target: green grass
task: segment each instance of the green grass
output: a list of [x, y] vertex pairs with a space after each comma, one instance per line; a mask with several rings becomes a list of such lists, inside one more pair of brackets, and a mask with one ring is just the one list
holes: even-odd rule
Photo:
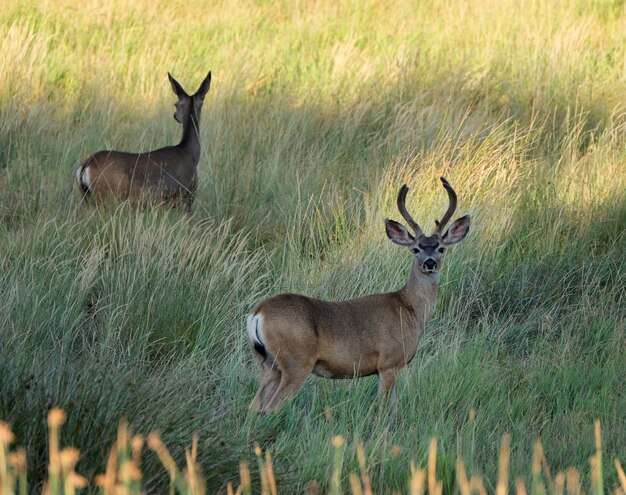
[[[238, 477], [239, 460], [252, 458], [255, 441], [272, 452], [278, 486], [286, 493], [301, 492], [312, 478], [325, 488], [331, 476], [331, 436], [345, 436], [347, 467], [356, 466], [355, 445], [364, 442], [374, 485], [380, 493], [405, 488], [411, 460], [424, 467], [430, 438], [437, 437], [443, 486], [453, 486], [455, 460], [462, 455], [469, 470], [496, 480], [499, 438], [512, 434], [511, 472], [529, 479], [533, 443], [540, 437], [554, 471], [576, 465], [587, 478], [596, 417], [602, 424], [607, 491], [616, 486], [613, 458], [626, 459], [626, 42], [626, 9], [620, 1], [355, 2], [279, 2], [205, 4], [198, 0], [77, 5], [69, 1], [14, 0], [0, 4], [0, 333], [0, 412], [28, 453], [31, 484], [43, 480], [46, 465], [45, 416], [52, 405], [67, 410], [64, 440], [83, 452], [77, 470], [88, 477], [102, 471], [120, 418], [125, 415], [134, 431], [158, 430], [178, 460], [193, 431], [200, 435], [199, 454], [211, 491]], [[394, 198], [403, 182], [410, 184], [410, 211], [429, 228], [445, 207], [446, 195], [436, 179], [444, 174], [459, 193], [459, 214], [472, 213], [470, 236], [446, 257], [436, 316], [427, 329], [415, 359], [399, 376], [399, 414], [393, 419], [376, 399], [375, 378], [337, 382], [310, 378], [296, 399], [277, 414], [259, 417], [247, 411], [257, 385], [257, 371], [244, 338], [245, 316], [259, 299], [287, 290], [335, 300], [394, 289], [405, 283], [410, 255], [385, 239], [383, 218], [398, 218]], [[125, 205], [106, 211], [84, 209], [72, 184], [74, 169], [88, 155], [105, 147], [140, 152], [178, 140], [167, 70], [192, 92], [211, 68], [214, 82], [203, 109], [200, 184], [192, 218], [164, 208], [152, 211]], [[169, 483], [152, 456], [144, 472], [147, 489], [162, 489]]]

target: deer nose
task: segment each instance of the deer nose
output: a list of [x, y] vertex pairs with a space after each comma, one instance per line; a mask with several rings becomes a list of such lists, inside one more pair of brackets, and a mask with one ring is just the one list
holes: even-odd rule
[[436, 268], [437, 264], [435, 260], [431, 258], [429, 258], [424, 261], [424, 267], [429, 270], [434, 270], [432, 269]]

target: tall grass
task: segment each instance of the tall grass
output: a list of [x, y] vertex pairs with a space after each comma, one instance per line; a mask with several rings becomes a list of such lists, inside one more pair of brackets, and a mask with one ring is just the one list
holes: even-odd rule
[[[510, 433], [509, 471], [531, 477], [528, 465], [540, 437], [554, 473], [575, 465], [590, 487], [584, 467], [595, 450], [592, 422], [598, 417], [603, 426], [604, 489], [618, 486], [618, 472], [606, 468], [614, 458], [626, 459], [626, 226], [625, 9], [622, 1], [309, 2], [204, 3], [196, 0], [87, 2], [15, 0], [0, 4], [0, 278], [0, 413], [28, 454], [28, 483], [40, 488], [47, 468], [45, 414], [54, 405], [67, 410], [64, 438], [82, 452], [76, 470], [89, 479], [106, 469], [106, 457], [120, 417], [127, 417], [132, 431], [158, 431], [180, 465], [191, 433], [196, 432], [208, 490], [222, 489], [237, 476], [242, 458], [253, 467], [252, 445], [271, 451], [277, 487], [287, 493], [302, 492], [313, 478], [324, 492], [332, 488], [330, 437], [343, 435], [347, 452], [341, 483], [358, 467], [356, 448], [361, 443], [375, 492], [404, 491], [413, 460], [416, 472], [428, 465], [429, 438], [437, 437], [437, 478], [445, 489], [455, 490], [456, 458], [463, 458], [466, 471], [497, 481], [499, 440]], [[427, 228], [445, 209], [445, 194], [436, 179], [444, 174], [459, 193], [459, 214], [473, 214], [469, 239], [449, 253], [444, 266], [438, 308], [413, 361], [398, 380], [399, 410], [395, 418], [376, 400], [374, 379], [335, 382], [311, 378], [293, 402], [269, 417], [250, 414], [247, 409], [257, 385], [257, 371], [243, 336], [244, 317], [259, 299], [285, 290], [338, 299], [398, 288], [408, 275], [409, 256], [384, 238], [383, 217], [398, 217], [393, 201], [402, 182], [411, 186], [409, 209]], [[203, 110], [200, 182], [193, 216], [123, 205], [108, 211], [83, 208], [72, 185], [73, 170], [87, 155], [105, 147], [139, 152], [177, 141], [181, 129], [171, 117], [174, 100], [165, 76], [168, 70], [186, 87], [196, 86], [210, 68], [215, 78]], [[155, 457], [148, 457], [141, 473], [145, 490], [162, 491], [170, 485]]]
[[[143, 493], [141, 468], [146, 444], [154, 452], [169, 475], [170, 493], [193, 494], [205, 494], [204, 474], [198, 456], [198, 437], [194, 435], [191, 447], [185, 449], [185, 468], [181, 470], [157, 432], [150, 433], [146, 439], [139, 434], [132, 435], [124, 419], [120, 424], [107, 460], [105, 472], [94, 477], [94, 483], [104, 495]], [[590, 494], [603, 495], [602, 443], [600, 423], [595, 421], [595, 453], [589, 458], [591, 481], [589, 488], [581, 485], [580, 472], [575, 468], [552, 473], [540, 441], [536, 442], [532, 459], [532, 473], [528, 482], [521, 476], [515, 479], [516, 494], [559, 494], [578, 495], [588, 488]], [[48, 475], [43, 487], [43, 493], [50, 495], [73, 495], [77, 490], [89, 487], [89, 481], [75, 471], [80, 454], [76, 448], [61, 448], [60, 429], [66, 418], [62, 410], [53, 407], [48, 414]], [[4, 495], [26, 495], [28, 491], [26, 454], [23, 448], [12, 448], [14, 436], [7, 424], [0, 421], [0, 486]], [[427, 466], [421, 470], [412, 462], [406, 485], [407, 493], [414, 495], [451, 493], [453, 488], [445, 485], [438, 475], [438, 455], [436, 438], [429, 441]], [[254, 448], [258, 466], [258, 479], [254, 483], [262, 495], [278, 495], [278, 490], [270, 452], [262, 450], [258, 444]], [[359, 466], [349, 474], [350, 493], [354, 495], [373, 495], [373, 491], [366, 455], [362, 444], [358, 444], [355, 454]], [[343, 436], [335, 435], [330, 442], [333, 450], [329, 494], [340, 495], [348, 483], [342, 481], [342, 468], [347, 454]], [[462, 495], [487, 494], [485, 481], [479, 473], [468, 476], [463, 460], [458, 457], [455, 467], [456, 488]], [[511, 436], [505, 435], [502, 440], [498, 460], [499, 464], [495, 493], [504, 495], [509, 492], [510, 476], [509, 461], [511, 450]], [[253, 483], [248, 462], [242, 461], [239, 468], [239, 484], [235, 490], [231, 481], [226, 484], [226, 494], [231, 495], [253, 493]], [[614, 490], [617, 495], [626, 493], [626, 477], [620, 462], [616, 458], [614, 464], [621, 485]], [[306, 494], [319, 494], [319, 485], [313, 479], [307, 486]], [[402, 449], [397, 445], [392, 448], [392, 454], [397, 457]]]

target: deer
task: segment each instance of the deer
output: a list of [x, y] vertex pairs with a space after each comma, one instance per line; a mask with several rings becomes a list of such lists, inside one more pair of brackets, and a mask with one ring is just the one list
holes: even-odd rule
[[179, 144], [141, 153], [132, 153], [109, 150], [99, 151], [86, 159], [76, 171], [76, 180], [85, 201], [101, 202], [112, 197], [122, 200], [146, 197], [164, 203], [169, 202], [182, 205], [187, 213], [191, 213], [197, 185], [197, 169], [201, 148], [199, 134], [199, 128], [202, 105], [212, 83], [210, 70], [197, 91], [190, 96], [168, 71], [168, 77], [173, 91], [178, 98], [174, 119], [183, 126], [182, 137]]
[[448, 248], [464, 239], [470, 228], [470, 216], [466, 215], [454, 221], [444, 234], [444, 229], [456, 210], [457, 194], [445, 178], [441, 177], [441, 181], [448, 195], [449, 205], [441, 221], [435, 221], [436, 229], [429, 237], [408, 212], [405, 204], [408, 188], [406, 184], [402, 186], [397, 197], [397, 208], [413, 232], [399, 222], [385, 218], [386, 234], [393, 243], [408, 248], [412, 255], [412, 266], [406, 285], [395, 292], [368, 295], [354, 299], [339, 301], [328, 301], [297, 294], [285, 293], [264, 300], [255, 307], [247, 319], [246, 333], [253, 354], [260, 367], [260, 386], [250, 406], [252, 410], [263, 413], [275, 411], [287, 401], [295, 397], [310, 374], [332, 379], [346, 379], [378, 375], [378, 394], [383, 397], [390, 395], [396, 412], [397, 397], [395, 387], [397, 373], [414, 358], [421, 337], [435, 310], [440, 273], [444, 255]]

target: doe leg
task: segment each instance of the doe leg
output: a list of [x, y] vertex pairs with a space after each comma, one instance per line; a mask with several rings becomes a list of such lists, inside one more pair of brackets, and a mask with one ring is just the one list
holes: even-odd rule
[[299, 370], [295, 372], [292, 371], [288, 373], [283, 370], [280, 383], [270, 400], [265, 404], [262, 410], [267, 412], [276, 410], [288, 400], [293, 399], [301, 388], [310, 372], [309, 370]]
[[389, 369], [385, 370], [379, 370], [379, 382], [378, 391], [379, 397], [384, 398], [389, 397], [391, 405], [392, 416], [396, 416], [398, 404], [397, 403], [397, 395], [395, 386], [397, 371], [396, 369]]
[[258, 390], [251, 404], [250, 408], [255, 411], [262, 411], [266, 403], [271, 399], [279, 385], [281, 380], [281, 372], [274, 366], [264, 364], [261, 373], [261, 382]]

